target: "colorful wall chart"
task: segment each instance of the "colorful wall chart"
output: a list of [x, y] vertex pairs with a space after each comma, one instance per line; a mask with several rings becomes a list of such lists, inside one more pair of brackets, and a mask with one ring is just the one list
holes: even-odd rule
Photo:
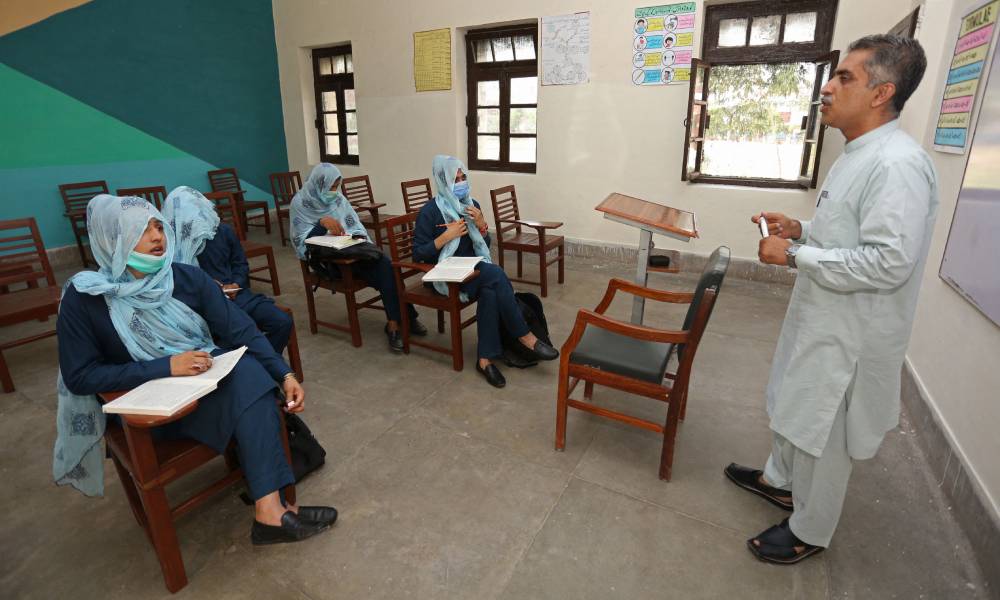
[[692, 2], [679, 3], [641, 8], [636, 8], [632, 25], [632, 82], [637, 85], [687, 84], [690, 78], [691, 63], [694, 41], [696, 3]]
[[952, 61], [943, 95], [935, 136], [934, 146], [937, 151], [963, 154], [967, 147], [970, 122], [977, 95], [991, 51], [1000, 5], [1000, 0], [992, 0], [975, 8], [962, 18]]

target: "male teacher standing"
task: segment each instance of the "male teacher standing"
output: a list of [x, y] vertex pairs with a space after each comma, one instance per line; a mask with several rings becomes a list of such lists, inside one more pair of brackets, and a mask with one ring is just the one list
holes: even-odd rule
[[873, 35], [855, 41], [822, 90], [822, 123], [840, 130], [848, 141], [843, 154], [833, 165], [821, 189], [813, 220], [800, 222], [779, 213], [763, 213], [771, 235], [760, 241], [759, 258], [765, 263], [798, 268], [798, 275], [778, 342], [766, 394], [774, 445], [763, 471], [731, 463], [724, 473], [737, 485], [791, 512], [791, 516], [748, 541], [749, 551], [766, 562], [793, 564], [824, 549], [830, 543], [842, 510], [853, 460], [873, 457], [887, 432], [898, 424], [901, 370], [938, 203], [936, 177], [932, 162], [921, 146], [899, 128], [898, 116], [924, 74], [927, 60], [918, 41], [897, 36]]

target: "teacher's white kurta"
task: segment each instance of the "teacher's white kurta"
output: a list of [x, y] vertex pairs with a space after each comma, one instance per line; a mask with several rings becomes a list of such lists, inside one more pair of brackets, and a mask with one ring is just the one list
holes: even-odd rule
[[870, 458], [877, 450], [886, 432], [898, 425], [901, 370], [938, 203], [936, 175], [928, 154], [893, 121], [849, 142], [823, 183], [813, 221], [802, 221], [804, 245], [796, 255], [798, 274], [776, 350], [767, 391], [770, 428], [813, 456], [820, 456], [851, 381], [855, 382], [849, 397], [846, 419], [848, 451], [853, 458]]

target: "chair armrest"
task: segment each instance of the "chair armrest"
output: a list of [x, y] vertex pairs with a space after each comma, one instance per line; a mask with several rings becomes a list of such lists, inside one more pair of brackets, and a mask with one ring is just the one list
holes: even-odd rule
[[553, 229], [561, 227], [563, 224], [562, 222], [546, 221], [538, 221], [519, 219], [514, 220], [503, 221], [522, 225], [538, 229]]
[[682, 344], [687, 342], [689, 335], [688, 331], [663, 330], [616, 320], [586, 309], [582, 309], [578, 312], [577, 319], [578, 323], [582, 322], [585, 326], [593, 326], [632, 338], [646, 341], [663, 343]]
[[632, 283], [619, 278], [614, 278], [609, 281], [607, 290], [601, 301], [593, 311], [602, 315], [611, 304], [618, 290], [645, 298], [662, 302], [685, 304], [692, 303], [695, 294], [684, 292], [673, 292], [653, 289]]
[[[143, 429], [161, 426], [178, 420], [192, 413], [199, 406], [199, 401], [195, 400], [176, 413], [169, 416], [141, 415], [118, 413], [127, 425]], [[105, 404], [125, 394], [128, 391], [117, 391], [115, 392], [98, 393], [98, 397], [101, 402]]]
[[424, 272], [427, 272], [433, 269], [434, 265], [425, 263], [419, 263], [403, 261], [395, 261], [391, 263], [394, 267], [398, 267], [402, 269], [407, 269], [416, 270]]
[[367, 210], [371, 211], [377, 209], [384, 208], [387, 204], [385, 203], [360, 203], [351, 205], [357, 210]]

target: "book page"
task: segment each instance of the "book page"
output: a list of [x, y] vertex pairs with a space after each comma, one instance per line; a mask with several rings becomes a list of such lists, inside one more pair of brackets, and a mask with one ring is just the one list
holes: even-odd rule
[[180, 378], [171, 378], [172, 380], [185, 381], [208, 381], [216, 383], [228, 375], [236, 365], [247, 349], [246, 345], [235, 350], [213, 357], [213, 362], [211, 367], [206, 371], [198, 375]]
[[439, 281], [458, 282], [462, 281], [475, 270], [475, 265], [484, 259], [481, 257], [450, 257], [439, 263], [430, 271], [423, 276], [422, 280], [428, 282]]
[[216, 388], [215, 383], [210, 381], [194, 381], [177, 378], [164, 378], [147, 382], [137, 387], [115, 400], [103, 406], [103, 412], [110, 413], [168, 416], [177, 412], [192, 401], [208, 393]]

